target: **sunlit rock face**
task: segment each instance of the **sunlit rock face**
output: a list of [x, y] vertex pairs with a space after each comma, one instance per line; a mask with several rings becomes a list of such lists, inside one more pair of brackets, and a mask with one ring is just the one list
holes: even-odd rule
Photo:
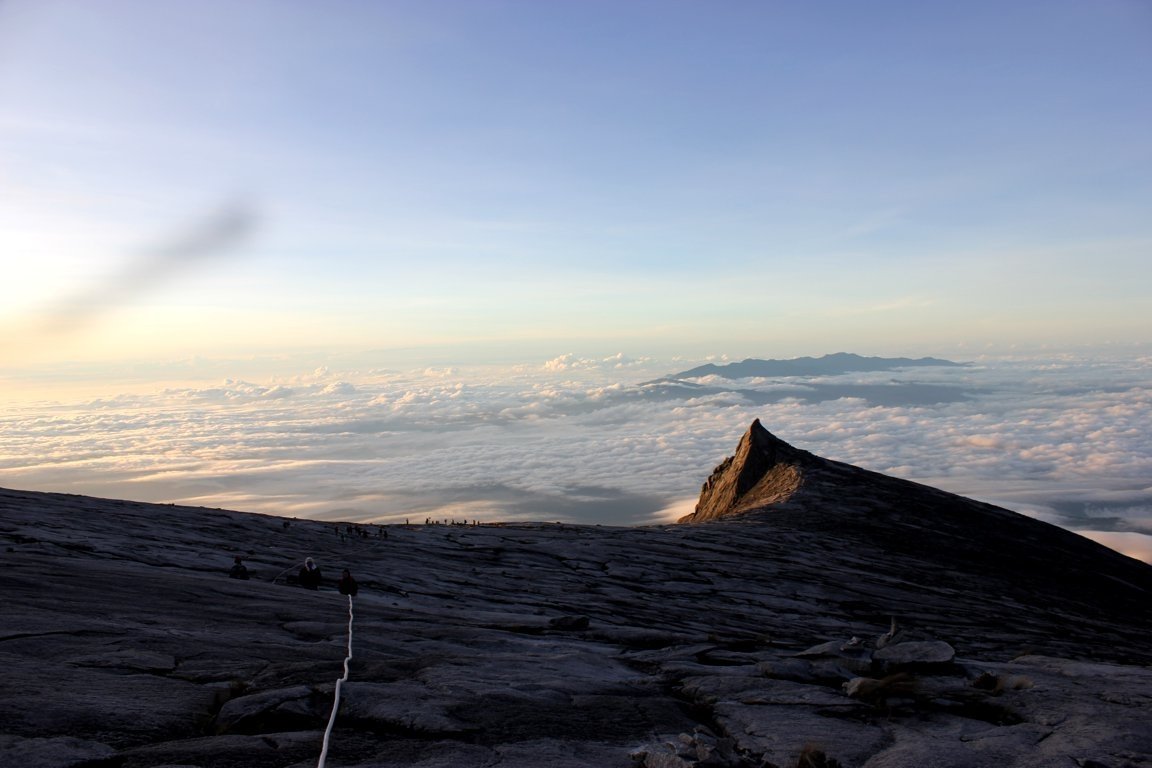
[[[754, 423], [731, 458], [707, 481], [691, 524], [638, 528], [538, 524], [360, 527], [213, 510], [0, 490], [3, 614], [0, 624], [0, 765], [244, 768], [316, 765], [346, 649], [350, 605], [334, 584], [345, 567], [360, 581], [353, 607], [353, 652], [327, 759], [330, 766], [533, 766], [886, 766], [1122, 766], [1151, 764], [1152, 568], [1065, 531], [1002, 509], [818, 457], [788, 445]], [[321, 566], [325, 580], [317, 592], [288, 583], [309, 555]], [[237, 554], [249, 569], [248, 581], [227, 576]]]
[[811, 454], [797, 449], [774, 436], [755, 420], [738, 444], [735, 454], [724, 461], [712, 472], [702, 489], [700, 499], [694, 512], [678, 521], [682, 523], [704, 522], [739, 515], [749, 511], [788, 501], [801, 489], [807, 476], [824, 462]]

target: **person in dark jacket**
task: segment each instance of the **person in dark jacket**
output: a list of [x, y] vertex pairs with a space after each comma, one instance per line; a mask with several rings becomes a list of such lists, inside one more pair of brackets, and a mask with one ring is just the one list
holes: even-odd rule
[[314, 562], [313, 558], [309, 557], [299, 571], [298, 578], [299, 584], [303, 587], [312, 590], [317, 590], [322, 581], [322, 575], [320, 569]]
[[356, 595], [358, 591], [358, 582], [353, 578], [348, 569], [344, 569], [338, 584], [338, 588], [341, 594], [352, 596]]
[[247, 569], [243, 562], [241, 557], [238, 555], [234, 557], [234, 563], [229, 572], [229, 576], [234, 579], [249, 580], [249, 574]]

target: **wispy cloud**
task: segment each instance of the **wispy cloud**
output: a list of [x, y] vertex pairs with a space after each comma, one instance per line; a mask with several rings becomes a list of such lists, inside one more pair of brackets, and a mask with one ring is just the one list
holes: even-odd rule
[[936, 302], [932, 299], [926, 297], [912, 296], [900, 298], [869, 306], [868, 310], [872, 312], [888, 312], [921, 309], [931, 307]]
[[104, 313], [138, 297], [208, 260], [228, 253], [246, 241], [256, 230], [256, 216], [248, 205], [232, 204], [224, 207], [167, 240], [143, 249], [138, 256], [130, 259], [117, 271], [82, 292], [62, 298], [43, 312], [42, 332], [53, 335], [68, 333], [95, 321]]

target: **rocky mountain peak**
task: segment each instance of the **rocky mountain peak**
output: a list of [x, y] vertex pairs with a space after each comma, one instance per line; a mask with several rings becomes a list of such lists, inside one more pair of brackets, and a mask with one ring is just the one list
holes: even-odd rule
[[808, 452], [796, 448], [772, 434], [756, 418], [741, 439], [734, 454], [715, 468], [703, 486], [700, 499], [693, 513], [682, 518], [679, 522], [692, 523], [713, 520], [787, 500], [804, 484], [806, 469], [823, 462], [819, 458]]

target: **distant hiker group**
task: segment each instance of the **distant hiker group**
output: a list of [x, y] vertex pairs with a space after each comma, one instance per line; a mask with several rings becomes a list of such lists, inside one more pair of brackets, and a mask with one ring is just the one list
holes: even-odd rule
[[[308, 557], [299, 571], [298, 576], [299, 585], [312, 590], [317, 590], [323, 581], [321, 571], [312, 558]], [[344, 595], [355, 596], [358, 592], [358, 584], [348, 569], [344, 569], [337, 583], [337, 590]]]
[[[371, 537], [369, 529], [356, 525], [348, 524], [344, 526], [337, 522], [334, 527], [334, 532], [339, 538], [342, 543], [346, 542], [351, 538], [368, 539]], [[377, 526], [377, 537], [386, 541], [389, 537], [388, 532], [384, 526]]]
[[[299, 586], [315, 591], [323, 584], [323, 578], [321, 570], [312, 557], [307, 557], [297, 573], [296, 582]], [[341, 576], [336, 585], [339, 592], [344, 595], [353, 596], [357, 595], [359, 588], [358, 583], [348, 569], [343, 569]], [[232, 566], [229, 571], [229, 577], [233, 579], [250, 580], [250, 575], [241, 556], [236, 555]]]

